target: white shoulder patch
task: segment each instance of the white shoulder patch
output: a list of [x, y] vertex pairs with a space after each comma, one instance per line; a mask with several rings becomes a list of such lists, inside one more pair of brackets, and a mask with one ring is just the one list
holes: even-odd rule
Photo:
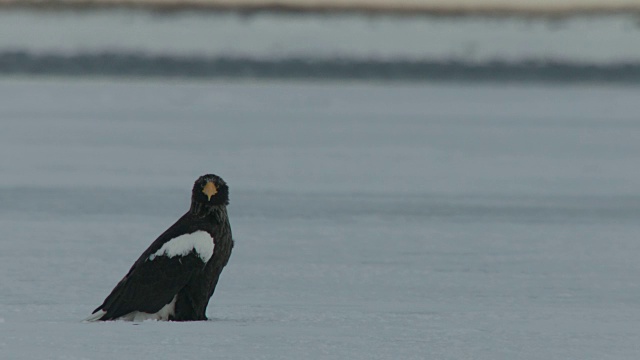
[[172, 239], [164, 244], [159, 250], [149, 256], [148, 260], [152, 261], [159, 256], [166, 256], [170, 258], [177, 256], [184, 256], [195, 250], [199, 257], [206, 263], [212, 257], [214, 249], [214, 244], [212, 236], [207, 231], [197, 231], [193, 233], [182, 235]]

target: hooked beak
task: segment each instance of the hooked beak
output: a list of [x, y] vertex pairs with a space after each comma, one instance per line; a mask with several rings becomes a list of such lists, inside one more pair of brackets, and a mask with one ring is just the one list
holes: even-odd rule
[[210, 182], [207, 182], [202, 191], [206, 196], [207, 194], [208, 201], [210, 201], [211, 197], [217, 193], [217, 189], [214, 183]]

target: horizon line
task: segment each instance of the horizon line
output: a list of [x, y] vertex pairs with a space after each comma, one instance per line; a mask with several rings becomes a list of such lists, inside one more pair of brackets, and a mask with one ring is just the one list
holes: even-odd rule
[[534, 17], [561, 17], [595, 15], [640, 14], [640, 2], [633, 4], [625, 2], [606, 5], [600, 4], [579, 4], [575, 2], [562, 4], [519, 4], [515, 3], [505, 4], [481, 3], [477, 4], [461, 3], [457, 4], [415, 3], [381, 3], [373, 1], [353, 3], [338, 1], [325, 2], [322, 4], [297, 0], [258, 1], [254, 0], [190, 0], [180, 1], [158, 0], [60, 0], [51, 2], [38, 0], [0, 0], [0, 8], [6, 8], [44, 10], [90, 10], [113, 9], [130, 9], [169, 13], [187, 11], [232, 12], [243, 14], [267, 13], [318, 14], [332, 14], [349, 13], [373, 15], [428, 16], [511, 16]]

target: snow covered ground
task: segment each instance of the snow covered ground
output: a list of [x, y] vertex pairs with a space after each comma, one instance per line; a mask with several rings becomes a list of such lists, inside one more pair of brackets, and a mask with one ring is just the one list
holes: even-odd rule
[[[592, 87], [339, 83], [116, 82], [104, 80], [35, 79], [0, 79], [0, 245], [0, 357], [4, 359], [201, 359], [637, 359], [640, 354], [640, 223], [640, 87]], [[207, 312], [212, 321], [195, 323], [81, 323], [126, 272], [140, 253], [187, 209], [192, 182], [207, 171], [221, 175], [231, 186], [230, 216], [237, 246]]]

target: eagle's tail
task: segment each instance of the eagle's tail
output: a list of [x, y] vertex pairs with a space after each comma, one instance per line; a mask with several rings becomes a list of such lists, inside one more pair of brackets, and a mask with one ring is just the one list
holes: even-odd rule
[[106, 313], [106, 311], [102, 310], [98, 310], [83, 320], [83, 322], [93, 322], [103, 320], [101, 319]]

